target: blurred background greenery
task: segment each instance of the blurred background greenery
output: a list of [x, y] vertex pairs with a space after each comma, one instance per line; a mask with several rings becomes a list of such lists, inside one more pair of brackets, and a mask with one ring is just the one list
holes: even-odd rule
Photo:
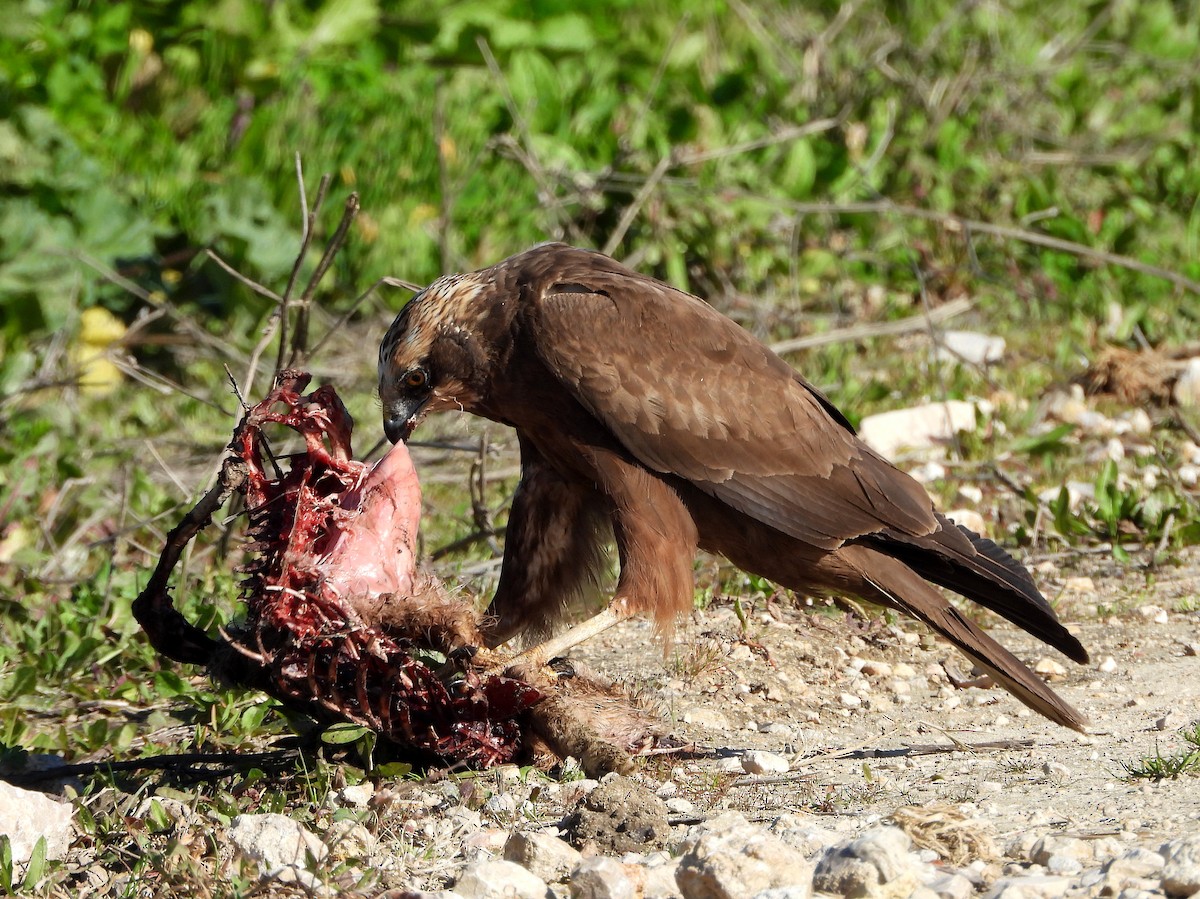
[[[1008, 338], [1006, 363], [992, 368], [934, 365], [927, 340], [846, 339], [792, 358], [857, 421], [865, 413], [934, 397], [991, 397], [996, 415], [956, 448], [957, 479], [978, 477], [983, 510], [1000, 539], [1045, 548], [1124, 540], [1159, 552], [1197, 539], [1195, 488], [1173, 479], [1186, 433], [1171, 415], [1156, 413], [1148, 451], [1117, 462], [1068, 426], [1047, 428], [1037, 405], [1047, 388], [1078, 374], [1105, 346], [1176, 347], [1200, 336], [1200, 17], [1184, 0], [841, 2], [490, 0], [8, 0], [0, 20], [0, 603], [5, 623], [0, 641], [0, 744], [116, 746], [104, 711], [79, 724], [39, 723], [24, 711], [54, 707], [56, 690], [97, 691], [145, 704], [165, 689], [127, 611], [166, 532], [207, 482], [239, 412], [223, 366], [242, 379], [275, 306], [214, 262], [210, 250], [248, 278], [281, 291], [300, 243], [303, 219], [295, 166], [301, 156], [310, 202], [320, 173], [333, 176], [316, 244], [329, 237], [343, 199], [357, 190], [363, 211], [318, 296], [314, 334], [328, 328], [381, 275], [426, 283], [442, 272], [482, 266], [548, 237], [608, 250], [631, 265], [703, 295], [767, 340], [919, 315], [958, 298], [972, 303], [964, 324]], [[408, 294], [391, 288], [360, 307], [311, 366], [337, 381], [370, 445], [381, 433], [372, 396], [376, 340]], [[428, 479], [431, 541], [448, 542], [479, 523], [463, 485]], [[237, 596], [228, 567], [203, 542], [191, 560], [189, 602]], [[1096, 503], [1077, 510], [1037, 499], [1070, 477], [1099, 484]], [[512, 487], [512, 471], [489, 487], [499, 522]], [[1000, 457], [1007, 484], [980, 472]], [[935, 480], [932, 488], [947, 505], [958, 495]]]

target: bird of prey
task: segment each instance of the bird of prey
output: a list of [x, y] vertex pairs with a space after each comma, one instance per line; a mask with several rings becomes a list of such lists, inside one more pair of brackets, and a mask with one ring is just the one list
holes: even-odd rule
[[928, 582], [943, 586], [997, 613], [1082, 664], [1088, 652], [1060, 622], [1026, 570], [999, 546], [940, 515], [923, 487], [859, 440], [849, 422], [823, 394], [751, 334], [701, 300], [592, 251], [548, 242], [476, 272], [443, 276], [413, 298], [396, 317], [379, 348], [379, 386], [386, 435], [394, 442], [406, 439], [429, 412], [452, 409], [467, 411], [515, 428], [521, 453], [521, 478], [511, 507], [500, 580], [491, 607], [490, 646], [521, 633], [549, 633], [598, 574], [609, 539], [615, 542], [620, 566], [615, 594], [603, 612], [521, 655], [524, 664], [541, 664], [614, 623], [635, 614], [649, 614], [664, 633], [693, 603], [693, 562], [698, 548], [723, 555], [740, 568], [804, 594], [846, 594], [906, 613], [945, 637], [1029, 707], [1062, 725], [1082, 730], [1087, 720]]

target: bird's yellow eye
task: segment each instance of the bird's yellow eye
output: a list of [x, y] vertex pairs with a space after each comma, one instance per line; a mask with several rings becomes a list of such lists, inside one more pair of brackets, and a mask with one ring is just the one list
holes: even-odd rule
[[424, 386], [427, 381], [427, 373], [422, 369], [415, 369], [408, 372], [404, 377], [404, 381], [405, 385], [411, 388], [419, 388]]

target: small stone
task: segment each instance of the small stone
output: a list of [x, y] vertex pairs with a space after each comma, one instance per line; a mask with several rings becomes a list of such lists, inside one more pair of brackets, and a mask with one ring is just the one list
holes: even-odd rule
[[1163, 847], [1162, 854], [1166, 860], [1162, 873], [1162, 887], [1169, 896], [1190, 896], [1200, 890], [1200, 834], [1195, 834], [1186, 838], [1170, 842]]
[[1190, 719], [1185, 715], [1176, 710], [1171, 710], [1155, 721], [1155, 729], [1159, 731], [1175, 730], [1184, 726]]
[[543, 880], [514, 862], [503, 860], [487, 860], [474, 863], [466, 867], [453, 889], [465, 899], [546, 899], [548, 886]]
[[1049, 779], [1059, 782], [1065, 781], [1070, 776], [1071, 772], [1070, 768], [1066, 765], [1060, 762], [1052, 761], [1048, 761], [1043, 764], [1043, 772]]
[[344, 804], [357, 808], [366, 808], [375, 792], [375, 787], [371, 782], [365, 781], [359, 784], [347, 786], [338, 791], [338, 796]]
[[242, 814], [234, 818], [228, 831], [228, 837], [233, 846], [243, 855], [258, 862], [262, 871], [272, 871], [289, 866], [307, 869], [311, 863], [323, 861], [329, 855], [329, 849], [317, 836], [294, 820], [282, 814], [269, 813], [265, 814]]
[[1112, 896], [1118, 895], [1134, 882], [1159, 876], [1166, 862], [1162, 855], [1140, 847], [1129, 850], [1108, 862], [1103, 869], [1104, 877], [1102, 893]]
[[839, 695], [838, 700], [840, 705], [845, 708], [850, 709], [858, 708], [862, 706], [862, 698], [853, 694], [844, 692]]
[[1065, 579], [1064, 584], [1064, 592], [1083, 594], [1092, 594], [1096, 592], [1096, 587], [1092, 578], [1087, 576], [1073, 576]]
[[1200, 480], [1200, 467], [1192, 464], [1186, 464], [1179, 466], [1176, 470], [1176, 474], [1181, 484], [1188, 489], [1196, 487]]
[[926, 449], [949, 440], [959, 431], [974, 431], [976, 426], [976, 404], [966, 401], [952, 400], [871, 415], [861, 420], [858, 436], [886, 458], [894, 459], [902, 449]]
[[1066, 668], [1056, 660], [1049, 657], [1043, 657], [1038, 660], [1034, 666], [1034, 671], [1045, 680], [1060, 680], [1065, 678], [1067, 673]]
[[960, 508], [949, 511], [946, 516], [956, 524], [960, 525], [979, 535], [985, 534], [987, 530], [986, 520], [979, 512], [971, 509]]
[[584, 860], [570, 874], [569, 895], [574, 899], [637, 899], [640, 892], [640, 883], [631, 877], [629, 867], [612, 858], [600, 856], [595, 856]]
[[1200, 656], [1200, 642], [1185, 642], [1183, 645], [1184, 655], [1193, 657]]
[[898, 662], [893, 668], [893, 674], [898, 678], [910, 678], [916, 676], [916, 670], [912, 665], [906, 662]]
[[907, 897], [918, 885], [918, 870], [910, 854], [911, 842], [905, 832], [896, 827], [880, 827], [868, 831], [856, 839], [830, 851], [818, 862], [813, 879], [813, 887], [819, 891], [848, 897], [888, 896]]
[[1098, 670], [1103, 673], [1112, 673], [1117, 670], [1117, 661], [1111, 656], [1106, 656], [1098, 666]]
[[39, 838], [45, 838], [46, 858], [58, 860], [66, 855], [73, 837], [73, 808], [70, 804], [53, 800], [41, 792], [23, 789], [0, 780], [0, 833], [8, 835], [13, 861], [23, 866], [28, 861]]
[[1185, 408], [1195, 408], [1200, 407], [1200, 357], [1195, 357], [1188, 360], [1186, 366], [1175, 382], [1172, 394], [1176, 404]]
[[968, 331], [951, 330], [943, 333], [937, 355], [939, 359], [946, 361], [959, 361], [974, 365], [986, 365], [998, 362], [1003, 358], [1006, 348], [1006, 342], [1003, 337]]
[[739, 774], [744, 773], [744, 770], [741, 757], [736, 756], [720, 758], [716, 764], [717, 770], [726, 773], [735, 773]]
[[362, 858], [369, 854], [377, 843], [375, 836], [363, 825], [351, 819], [334, 821], [322, 835], [323, 841], [334, 858], [341, 860], [352, 858]]
[[1137, 611], [1140, 616], [1148, 621], [1158, 624], [1165, 624], [1168, 620], [1168, 615], [1167, 610], [1157, 605], [1150, 604], [1138, 607]]
[[696, 708], [683, 713], [682, 719], [685, 723], [716, 730], [730, 730], [729, 719], [720, 711], [708, 708]]
[[1057, 854], [1049, 856], [1045, 864], [1048, 873], [1056, 875], [1074, 875], [1079, 874], [1083, 869], [1083, 865], [1076, 859], [1068, 856]]
[[930, 484], [934, 482], [943, 480], [946, 476], [946, 467], [935, 461], [929, 461], [917, 466], [909, 471], [910, 476], [922, 484]]
[[879, 677], [881, 678], [893, 676], [894, 670], [892, 665], [884, 661], [872, 660], [865, 660], [860, 669], [865, 676], [872, 677]]
[[503, 859], [516, 863], [548, 883], [560, 881], [566, 878], [582, 859], [580, 852], [561, 839], [546, 833], [528, 832], [515, 832], [504, 842]]
[[[749, 823], [737, 813], [728, 813], [709, 821], [693, 840], [690, 836], [676, 871], [676, 882], [684, 899], [745, 899], [772, 888], [784, 887], [811, 891], [812, 867], [800, 853], [766, 831]], [[805, 899], [808, 893], [793, 894]]]
[[1060, 899], [1067, 894], [1068, 889], [1073, 882], [1071, 877], [1051, 875], [1020, 875], [998, 879], [985, 899]]
[[969, 899], [975, 894], [975, 887], [971, 880], [959, 873], [938, 871], [930, 879], [925, 880], [924, 887], [941, 899]]
[[693, 802], [683, 797], [673, 797], [666, 800], [666, 805], [668, 812], [678, 815], [692, 815], [695, 811], [695, 806]]
[[746, 774], [756, 775], [785, 773], [790, 770], [790, 766], [786, 758], [770, 752], [761, 750], [752, 750], [745, 753], [741, 759], [742, 768]]

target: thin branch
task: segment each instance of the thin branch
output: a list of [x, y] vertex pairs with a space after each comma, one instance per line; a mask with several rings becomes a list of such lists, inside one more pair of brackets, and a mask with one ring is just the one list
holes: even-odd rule
[[673, 154], [668, 154], [661, 159], [624, 211], [621, 218], [603, 247], [603, 254], [611, 256], [621, 243], [633, 221], [673, 162]]
[[[310, 246], [317, 216], [325, 197], [332, 177], [328, 173], [323, 175], [320, 181], [316, 199], [311, 209], [305, 209], [302, 215], [303, 231], [301, 246], [289, 275], [288, 281], [280, 303], [278, 312], [279, 324], [279, 341], [275, 369], [276, 374], [284, 368], [284, 362], [288, 341], [288, 309], [296, 282]], [[303, 173], [299, 154], [297, 154], [296, 161], [301, 197], [305, 196], [303, 184]]]
[[780, 355], [832, 344], [858, 341], [883, 336], [894, 336], [924, 329], [932, 323], [940, 323], [964, 313], [974, 306], [972, 301], [965, 298], [959, 298], [924, 313], [893, 321], [857, 325], [819, 334], [785, 340], [771, 344], [770, 348]]
[[265, 286], [241, 273], [222, 258], [210, 248], [205, 251], [206, 257], [214, 262], [232, 277], [254, 292], [277, 303], [281, 303], [282, 299], [279, 295]]
[[385, 276], [379, 279], [358, 297], [351, 305], [334, 323], [312, 349], [310, 355], [316, 355], [336, 332], [349, 320], [367, 298], [381, 286], [399, 287], [418, 294], [423, 288], [421, 286], [403, 279]]
[[304, 365], [307, 358], [308, 316], [312, 298], [318, 286], [347, 239], [348, 233], [361, 208], [359, 195], [354, 191], [347, 197], [342, 217], [317, 266], [309, 280], [296, 308], [296, 320], [288, 366], [292, 368]]
[[[889, 213], [938, 223], [952, 230], [960, 230], [968, 235], [973, 232], [1019, 241], [1060, 251], [1135, 271], [1165, 280], [1192, 293], [1200, 294], [1200, 282], [1173, 271], [1127, 256], [1089, 247], [1083, 244], [1019, 227], [994, 224], [957, 215], [892, 202], [887, 200], [843, 203], [801, 202], [787, 202], [786, 207], [797, 213], [826, 214], [838, 214]], [[740, 196], [762, 198], [745, 192], [738, 192]]]

